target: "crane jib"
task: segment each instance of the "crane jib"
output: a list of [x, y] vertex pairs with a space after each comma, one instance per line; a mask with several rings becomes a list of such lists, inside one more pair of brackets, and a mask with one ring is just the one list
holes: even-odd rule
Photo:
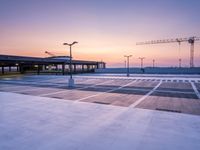
[[174, 43], [178, 42], [178, 43], [180, 47], [180, 43], [183, 42], [188, 42], [190, 45], [190, 67], [194, 67], [194, 45], [195, 41], [199, 41], [200, 39], [200, 37], [196, 37], [195, 36], [187, 38], [182, 38], [168, 39], [158, 40], [154, 40], [143, 42], [137, 42], [136, 45], [142, 45], [155, 44], [170, 43]]

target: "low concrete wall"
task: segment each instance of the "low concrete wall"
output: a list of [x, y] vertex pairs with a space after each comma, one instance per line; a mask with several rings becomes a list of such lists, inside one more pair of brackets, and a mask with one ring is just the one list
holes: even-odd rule
[[[148, 74], [200, 74], [200, 67], [190, 68], [168, 68], [164, 67], [156, 68], [148, 67], [143, 69], [139, 68], [130, 68], [130, 73], [133, 74], [143, 74], [141, 73]], [[127, 69], [125, 68], [108, 68], [104, 69], [95, 69], [95, 72], [98, 73], [126, 73], [127, 71]]]

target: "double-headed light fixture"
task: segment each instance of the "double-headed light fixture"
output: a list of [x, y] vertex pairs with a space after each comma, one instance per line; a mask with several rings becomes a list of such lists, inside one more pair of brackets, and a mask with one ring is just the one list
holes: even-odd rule
[[69, 88], [70, 87], [74, 87], [74, 79], [72, 77], [72, 47], [73, 45], [78, 43], [79, 42], [75, 41], [74, 42], [70, 44], [68, 43], [63, 43], [63, 45], [68, 45], [70, 48], [70, 67], [69, 65], [70, 71], [70, 77], [68, 83]]

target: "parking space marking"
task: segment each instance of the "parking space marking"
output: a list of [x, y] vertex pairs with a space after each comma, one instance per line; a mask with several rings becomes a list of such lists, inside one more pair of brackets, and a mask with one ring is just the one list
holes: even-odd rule
[[[190, 80], [194, 80], [195, 81], [200, 79], [195, 77], [193, 78], [181, 76], [176, 77], [166, 76], [157, 76], [157, 75], [152, 77], [150, 76], [130, 76], [128, 79], [131, 80], [135, 79], [140, 80], [149, 80], [150, 78], [150, 81], [155, 80], [166, 80], [168, 82], [173, 82], [173, 80], [186, 80], [186, 82]], [[127, 80], [127, 78], [127, 77], [122, 75], [120, 76], [103, 76], [99, 75], [95, 76], [96, 75], [92, 76], [86, 76], [82, 75], [84, 76], [80, 75], [82, 76], [76, 76], [77, 78], [79, 77], [86, 78], [90, 78], [90, 79], [92, 78], [101, 79], [99, 78], [104, 79], [116, 79], [123, 80]]]
[[156, 91], [156, 90], [162, 83], [162, 81], [160, 81], [152, 90], [145, 95], [139, 99], [134, 103], [129, 106], [129, 107], [133, 108], [144, 100], [149, 96], [155, 91]]
[[[124, 90], [142, 91], [146, 91], [145, 94], [141, 95], [141, 98], [136, 99], [137, 101], [128, 107], [135, 107], [149, 96], [154, 92], [158, 92], [184, 94], [193, 94], [193, 96], [197, 95], [198, 99], [200, 99], [200, 91], [198, 91], [197, 86], [195, 83], [199, 83], [200, 81], [199, 79], [192, 78], [185, 79], [187, 78], [168, 78], [170, 77], [164, 78], [155, 77], [152, 79], [153, 78], [141, 77], [134, 77], [128, 78], [122, 77], [124, 78], [118, 77], [90, 77], [86, 78], [78, 76], [74, 78], [76, 78], [78, 80], [79, 84], [84, 84], [72, 90], [77, 94], [76, 90], [86, 89], [90, 87], [93, 87], [111, 82], [116, 81], [124, 84], [122, 84], [116, 87], [110, 87], [112, 88], [108, 89], [107, 90], [105, 86], [104, 92], [93, 93], [89, 94], [90, 96], [86, 95], [84, 95], [88, 97], [81, 96], [83, 97], [76, 97], [78, 98], [74, 101], [79, 101], [111, 92], [124, 88]], [[0, 86], [2, 82], [2, 87], [8, 91], [10, 90], [8, 89], [13, 87], [13, 85], [14, 85], [16, 89], [12, 89], [16, 91], [10, 91], [14, 93], [15, 92], [22, 92], [33, 91], [40, 90], [40, 89], [48, 87], [53, 88], [57, 88], [57, 92], [54, 90], [41, 92], [36, 94], [39, 94], [36, 96], [45, 96], [57, 94], [65, 92], [67, 96], [67, 92], [70, 92], [70, 90], [67, 90], [67, 77], [50, 78], [46, 79], [42, 77], [43, 78], [39, 78], [38, 75], [36, 79], [36, 77], [30, 78], [23, 78], [14, 80], [0, 80]], [[181, 83], [187, 83], [191, 84], [193, 91], [174, 91], [170, 89], [166, 90], [159, 90], [158, 87], [159, 87], [161, 83], [166, 83], [164, 82]], [[141, 82], [160, 82], [155, 86], [156, 85], [153, 86], [149, 89], [139, 89], [141, 88], [130, 89], [125, 87], [134, 82], [138, 83]], [[22, 88], [17, 89], [17, 87], [22, 87], [20, 86], [25, 86], [36, 87], [36, 89], [25, 89], [24, 87], [24, 91]], [[57, 87], [66, 87], [66, 89], [60, 89]], [[92, 84], [86, 85], [89, 80]], [[7, 86], [3, 87], [3, 84], [7, 84]], [[127, 84], [125, 84], [129, 81], [131, 82]], [[97, 81], [94, 80], [97, 79]], [[144, 85], [147, 86], [147, 84]], [[95, 83], [100, 83], [98, 84]]]
[[76, 100], [77, 102], [80, 101], [90, 98], [94, 97], [108, 93], [121, 89], [127, 86], [132, 84], [133, 83], [137, 81], [136, 80], [132, 81], [132, 82], [119, 87], [114, 89], [109, 90], [105, 92], [103, 92], [96, 94], [86, 97]]
[[196, 86], [195, 86], [194, 82], [190, 82], [194, 91], [198, 98], [199, 99], [200, 99], [200, 95], [199, 91], [198, 91]]
[[[96, 87], [94, 86], [100, 85], [111, 82], [112, 81], [114, 80], [110, 80], [108, 81], [107, 81], [100, 83], [89, 86], [78, 88], [74, 89], [77, 90], [85, 89], [91, 87]], [[61, 91], [50, 93], [38, 95], [39, 96], [47, 96], [61, 93], [66, 92], [66, 90], [61, 90]]]

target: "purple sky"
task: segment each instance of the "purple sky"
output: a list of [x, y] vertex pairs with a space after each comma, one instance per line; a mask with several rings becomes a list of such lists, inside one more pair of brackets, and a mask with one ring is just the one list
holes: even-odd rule
[[[177, 44], [165, 44], [153, 46], [152, 45], [144, 46], [135, 46], [136, 42], [169, 38], [200, 36], [200, 0], [0, 0], [0, 54], [6, 54], [40, 56], [45, 56], [44, 51], [48, 50], [57, 54], [68, 54], [67, 47], [62, 46], [62, 43], [76, 40], [80, 43], [74, 47], [74, 57], [79, 59], [102, 60], [106, 61], [109, 66], [123, 66], [124, 59], [123, 54], [132, 54], [132, 66], [138, 66], [139, 62], [138, 57], [142, 56], [146, 57], [145, 61], [146, 65], [151, 65], [152, 59], [156, 59], [159, 66], [176, 66], [178, 57], [178, 48]], [[181, 47], [181, 56], [183, 60], [183, 65], [189, 65], [189, 44], [183, 43]], [[195, 64], [200, 67], [200, 42], [195, 44]]]

